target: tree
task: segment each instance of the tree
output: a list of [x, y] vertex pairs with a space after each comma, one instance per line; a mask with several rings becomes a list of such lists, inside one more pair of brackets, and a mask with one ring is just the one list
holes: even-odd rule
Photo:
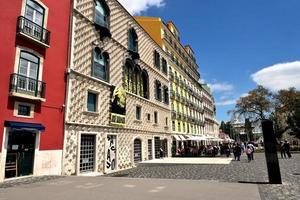
[[290, 126], [293, 132], [292, 134], [296, 136], [296, 137], [300, 139], [300, 95], [296, 98], [295, 105], [295, 109], [293, 115], [288, 119], [288, 123]]
[[246, 119], [245, 120], [245, 126], [244, 124], [245, 128], [245, 132], [247, 136], [247, 138], [249, 141], [253, 141], [254, 139], [252, 130], [253, 130], [252, 124], [250, 120], [248, 118]]
[[220, 128], [218, 129], [223, 130], [221, 131], [225, 133], [225, 126], [226, 126], [224, 121], [221, 121]]
[[299, 125], [297, 125], [297, 121], [298, 119], [297, 115], [300, 106], [299, 103], [300, 96], [300, 92], [298, 91], [294, 88], [290, 88], [287, 90], [280, 90], [277, 94], [273, 95], [274, 101], [274, 111], [271, 116], [272, 121], [273, 119], [275, 132], [277, 138], [281, 138], [282, 134], [288, 130], [293, 131], [296, 136], [297, 134]]
[[272, 110], [272, 101], [271, 96], [272, 98], [272, 93], [267, 89], [262, 86], [259, 86], [255, 89], [250, 91], [247, 96], [243, 97], [242, 97], [238, 100], [234, 110], [231, 112], [236, 116], [242, 116], [245, 118], [249, 118], [255, 120], [261, 120], [265, 119], [269, 115]]

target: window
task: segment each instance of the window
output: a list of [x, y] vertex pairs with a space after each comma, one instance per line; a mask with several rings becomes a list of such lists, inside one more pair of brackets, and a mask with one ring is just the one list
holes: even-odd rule
[[186, 125], [183, 121], [183, 131], [184, 133], [186, 129]]
[[175, 121], [172, 121], [172, 130], [175, 131], [176, 131], [175, 128]]
[[141, 107], [140, 106], [136, 106], [136, 118], [137, 120], [141, 120]]
[[149, 97], [148, 92], [148, 84], [149, 80], [148, 79], [148, 75], [147, 71], [143, 70], [137, 65], [134, 64], [132, 60], [128, 59], [125, 64], [124, 70], [125, 72], [124, 77], [125, 75], [125, 86], [126, 90], [142, 97], [147, 98]]
[[160, 101], [162, 100], [162, 93], [161, 95], [162, 92], [161, 85], [160, 81], [156, 80], [155, 83], [155, 98]]
[[181, 124], [182, 123], [178, 122], [178, 132], [181, 132]]
[[19, 66], [18, 73], [18, 81], [17, 79], [18, 88], [24, 90], [31, 92], [35, 92], [36, 91], [38, 87], [37, 86], [38, 73], [39, 65], [39, 58], [36, 56], [30, 53], [23, 51], [21, 51], [20, 56]]
[[160, 55], [155, 49], [154, 54], [154, 64], [159, 70], [160, 68]]
[[[25, 18], [33, 22], [41, 27], [43, 27], [44, 16], [44, 12], [45, 12], [43, 7], [42, 7], [34, 1], [30, 0], [27, 0], [26, 3], [25, 14]], [[34, 31], [36, 35], [37, 34], [42, 35], [42, 30], [40, 27], [39, 29], [35, 28], [35, 29], [31, 31]]]
[[18, 113], [17, 111], [18, 114], [16, 115], [25, 116], [30, 116], [31, 108], [32, 107], [28, 105], [24, 105], [20, 104], [18, 106]]
[[151, 114], [149, 113], [147, 113], [147, 121], [150, 122], [151, 120]]
[[168, 126], [168, 117], [166, 117], [165, 120], [165, 125]]
[[167, 86], [164, 86], [163, 93], [164, 99], [164, 103], [169, 104], [169, 91]]
[[94, 93], [90, 92], [88, 92], [87, 103], [87, 111], [92, 112], [97, 112], [97, 101], [98, 95]]
[[134, 29], [132, 27], [130, 30], [129, 28], [128, 37], [128, 47], [130, 51], [137, 53], [138, 51], [138, 38], [136, 33]]
[[96, 0], [95, 13], [94, 20], [97, 25], [107, 28], [109, 28], [109, 17], [110, 13], [109, 9], [104, 0]]
[[93, 61], [92, 72], [92, 76], [93, 76], [99, 79], [106, 81], [108, 81], [108, 58], [108, 54], [105, 52], [102, 53], [100, 49], [97, 46], [94, 50]]
[[156, 112], [154, 112], [154, 123], [157, 124], [158, 124], [158, 113]]
[[167, 66], [167, 62], [163, 57], [162, 60], [162, 69], [163, 73], [167, 74], [167, 70], [168, 70]]

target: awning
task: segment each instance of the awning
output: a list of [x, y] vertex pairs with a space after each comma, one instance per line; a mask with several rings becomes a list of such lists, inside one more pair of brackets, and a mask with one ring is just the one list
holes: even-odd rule
[[183, 141], [187, 140], [183, 137], [185, 136], [179, 135], [178, 135], [181, 140]]
[[45, 129], [45, 128], [42, 124], [34, 123], [17, 122], [13, 121], [5, 121], [4, 125], [5, 127], [9, 127], [15, 129], [22, 129], [27, 130], [25, 129], [35, 130], [44, 131]]
[[176, 141], [181, 141], [180, 137], [177, 135], [173, 135], [173, 137], [174, 137]]

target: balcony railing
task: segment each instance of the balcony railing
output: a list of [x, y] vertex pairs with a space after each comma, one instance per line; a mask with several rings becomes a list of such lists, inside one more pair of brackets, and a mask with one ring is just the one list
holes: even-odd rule
[[18, 17], [17, 26], [17, 33], [22, 33], [40, 42], [49, 46], [50, 38], [50, 32], [39, 25], [22, 16], [20, 16]]
[[18, 74], [11, 74], [10, 79], [10, 93], [18, 93], [36, 97], [45, 99], [45, 95], [46, 83], [39, 81], [35, 79]]

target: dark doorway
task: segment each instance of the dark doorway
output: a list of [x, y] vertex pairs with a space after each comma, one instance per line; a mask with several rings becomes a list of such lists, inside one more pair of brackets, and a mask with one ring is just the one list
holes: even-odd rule
[[160, 158], [160, 138], [159, 137], [155, 137], [154, 139], [154, 143], [155, 157], [156, 159]]
[[142, 161], [142, 144], [140, 139], [135, 139], [134, 142], [134, 163], [137, 163]]
[[14, 130], [9, 132], [7, 149], [7, 153], [5, 169], [5, 178], [9, 178], [16, 177], [31, 175], [33, 174], [34, 159], [35, 145], [36, 135], [34, 132], [25, 130]]

